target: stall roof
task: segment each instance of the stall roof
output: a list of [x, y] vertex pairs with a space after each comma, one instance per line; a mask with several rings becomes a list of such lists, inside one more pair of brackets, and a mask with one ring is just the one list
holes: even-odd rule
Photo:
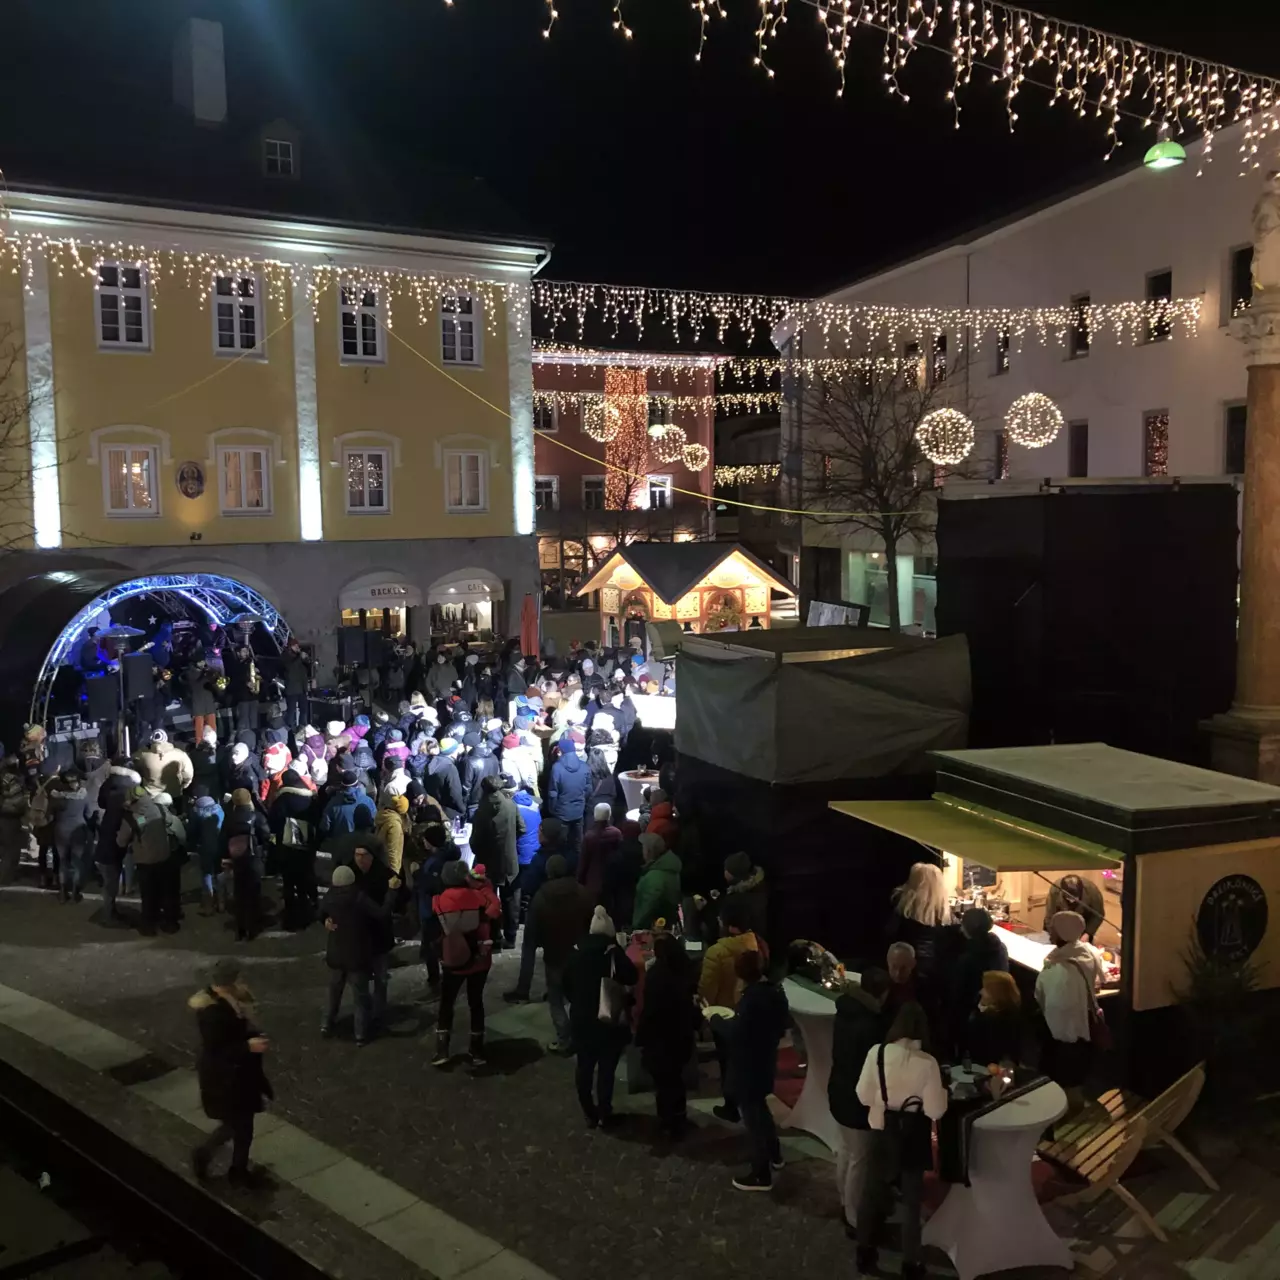
[[885, 629], [844, 626], [819, 626], [815, 627], [790, 627], [738, 632], [719, 632], [709, 635], [691, 635], [682, 637], [682, 650], [696, 652], [712, 658], [745, 656], [771, 658], [780, 663], [815, 662], [880, 653], [889, 650], [919, 650], [935, 645], [936, 641], [894, 634]]
[[1108, 870], [1118, 868], [1122, 858], [1112, 850], [1031, 823], [958, 801], [953, 797], [939, 795], [928, 801], [830, 801], [830, 808], [998, 872], [1017, 871], [1058, 872], [1076, 870]]
[[771, 567], [737, 543], [655, 542], [638, 542], [618, 547], [597, 572], [576, 592], [580, 596], [588, 594], [608, 582], [619, 560], [628, 564], [665, 603], [673, 605], [725, 561], [736, 555], [748, 562], [772, 590], [795, 596], [795, 588]]

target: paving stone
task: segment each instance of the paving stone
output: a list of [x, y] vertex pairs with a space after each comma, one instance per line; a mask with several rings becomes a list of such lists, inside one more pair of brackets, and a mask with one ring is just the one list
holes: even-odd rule
[[290, 1124], [282, 1122], [274, 1132], [255, 1140], [252, 1150], [253, 1159], [269, 1167], [278, 1179], [293, 1182], [333, 1166], [346, 1158], [341, 1151], [315, 1139]]
[[313, 1174], [289, 1179], [297, 1188], [357, 1226], [365, 1227], [394, 1214], [415, 1202], [416, 1197], [404, 1188], [380, 1176], [355, 1160], [346, 1158]]
[[451, 1280], [465, 1273], [469, 1277], [474, 1274], [473, 1269], [502, 1252], [499, 1244], [422, 1201], [416, 1200], [407, 1207], [368, 1226], [369, 1233], [440, 1280]]

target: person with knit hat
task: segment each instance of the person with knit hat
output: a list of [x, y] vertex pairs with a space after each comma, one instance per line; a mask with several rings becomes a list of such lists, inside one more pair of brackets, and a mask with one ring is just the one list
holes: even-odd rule
[[501, 905], [489, 881], [471, 871], [461, 859], [446, 863], [441, 873], [442, 891], [433, 898], [433, 909], [440, 931], [442, 982], [433, 1067], [444, 1067], [451, 1061], [450, 1046], [454, 1009], [459, 992], [465, 985], [470, 1013], [469, 1059], [474, 1066], [484, 1065], [484, 986], [492, 965], [493, 931], [501, 915]]
[[726, 890], [720, 901], [721, 908], [731, 900], [738, 902], [746, 910], [747, 926], [758, 938], [765, 938], [767, 930], [769, 893], [763, 869], [754, 865], [749, 855], [743, 851], [729, 855], [724, 861], [724, 876]]
[[611, 804], [601, 801], [594, 806], [592, 824], [583, 837], [582, 850], [577, 869], [577, 880], [587, 890], [593, 904], [599, 902], [603, 891], [605, 868], [621, 844], [622, 837], [619, 829], [613, 825]]
[[341, 865], [334, 868], [330, 888], [320, 905], [320, 914], [326, 925], [326, 962], [331, 973], [326, 1014], [320, 1033], [327, 1038], [333, 1035], [344, 991], [350, 985], [355, 1007], [355, 1044], [363, 1048], [374, 1036], [374, 1007], [370, 989], [374, 959], [375, 940], [384, 928], [390, 913], [390, 898], [380, 906], [357, 887], [355, 871], [349, 866]]
[[186, 822], [187, 844], [188, 851], [197, 856], [202, 888], [201, 914], [207, 916], [215, 914], [218, 909], [217, 884], [221, 869], [221, 828], [225, 815], [222, 807], [203, 783], [195, 783], [194, 787], [195, 795], [189, 808]]
[[615, 1122], [612, 1104], [615, 1074], [619, 1059], [630, 1038], [629, 1011], [624, 988], [633, 988], [640, 978], [635, 966], [618, 942], [613, 920], [600, 905], [593, 910], [587, 937], [575, 944], [565, 969], [565, 986], [570, 1002], [570, 1024], [577, 1057], [575, 1080], [578, 1097], [589, 1128], [612, 1128]]
[[465, 813], [466, 807], [457, 766], [459, 745], [457, 739], [447, 735], [436, 745], [428, 741], [429, 762], [422, 782], [427, 792], [440, 806], [450, 821], [456, 825]]
[[441, 933], [439, 923], [434, 914], [434, 899], [445, 889], [441, 877], [446, 864], [461, 859], [461, 853], [443, 821], [431, 821], [422, 826], [418, 834], [425, 857], [422, 863], [413, 865], [413, 886], [421, 929], [419, 959], [426, 969], [429, 987], [437, 990], [441, 981], [440, 951]]
[[265, 817], [247, 789], [239, 788], [232, 792], [230, 810], [222, 825], [220, 838], [222, 866], [231, 872], [234, 897], [234, 916], [237, 942], [251, 941], [256, 935], [260, 923], [263, 862], [270, 840], [270, 831]]
[[149, 937], [155, 935], [157, 927], [167, 933], [177, 932], [179, 905], [169, 867], [172, 851], [170, 837], [179, 829], [185, 847], [185, 831], [169, 809], [169, 795], [163, 789], [153, 792], [143, 785], [133, 787], [117, 836], [117, 845], [132, 854], [141, 898], [140, 934]]
[[1042, 1015], [1045, 1030], [1042, 1045], [1041, 1069], [1067, 1092], [1069, 1118], [1085, 1106], [1083, 1086], [1093, 1064], [1092, 1022], [1100, 1016], [1096, 995], [1104, 974], [1097, 952], [1081, 939], [1086, 929], [1086, 918], [1077, 911], [1060, 911], [1050, 919], [1048, 932], [1053, 948], [1045, 957], [1043, 968], [1035, 984], [1035, 998]]
[[281, 774], [279, 786], [268, 810], [267, 821], [278, 852], [282, 886], [283, 909], [281, 922], [284, 928], [294, 930], [306, 928], [318, 904], [319, 896], [315, 876], [315, 853], [317, 794], [305, 783], [296, 766], [287, 769]]
[[667, 848], [661, 836], [646, 831], [640, 838], [644, 868], [636, 887], [631, 925], [633, 930], [649, 930], [654, 928], [656, 920], [663, 919], [669, 924], [675, 921], [680, 906], [682, 865], [675, 853]]
[[264, 775], [257, 794], [263, 806], [269, 808], [271, 802], [282, 784], [283, 774], [292, 762], [292, 756], [285, 743], [272, 743], [262, 752], [262, 760]]
[[387, 864], [393, 875], [400, 876], [406, 840], [409, 833], [408, 813], [409, 805], [406, 796], [402, 794], [389, 795], [385, 793], [375, 817], [374, 832], [382, 841]]
[[980, 908], [971, 908], [965, 912], [961, 920], [962, 944], [947, 966], [944, 976], [947, 987], [945, 1007], [945, 1044], [941, 1046], [946, 1057], [953, 1061], [959, 1060], [959, 1050], [971, 1017], [976, 1011], [986, 972], [1009, 970], [1008, 950], [994, 929], [991, 914]]
[[322, 840], [351, 833], [356, 829], [355, 813], [359, 810], [365, 810], [372, 825], [375, 809], [372, 801], [359, 786], [355, 769], [344, 769], [338, 773], [336, 779], [331, 775], [330, 781], [338, 783], [323, 808], [319, 824], [319, 833]]
[[575, 860], [581, 845], [585, 808], [593, 785], [591, 774], [584, 755], [584, 736], [579, 730], [572, 730], [560, 741], [560, 756], [552, 766], [548, 777], [547, 796], [547, 812], [566, 825], [568, 846], [573, 850]]
[[565, 970], [574, 946], [588, 931], [593, 918], [593, 901], [589, 894], [569, 873], [568, 863], [562, 855], [556, 854], [547, 859], [546, 881], [531, 902], [529, 909], [531, 924], [543, 953], [548, 1004], [556, 1037], [548, 1050], [567, 1056], [573, 1053], [572, 1034], [568, 1012], [565, 1006]]

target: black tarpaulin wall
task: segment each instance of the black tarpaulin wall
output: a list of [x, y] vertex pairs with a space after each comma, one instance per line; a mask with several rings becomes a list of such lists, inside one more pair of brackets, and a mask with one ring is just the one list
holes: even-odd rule
[[925, 771], [927, 751], [966, 746], [970, 692], [968, 647], [964, 637], [904, 643], [885, 632], [875, 641], [892, 647], [855, 656], [787, 662], [781, 653], [761, 654], [745, 649], [686, 646], [679, 657], [676, 744], [678, 752], [738, 775], [768, 783], [806, 784]]

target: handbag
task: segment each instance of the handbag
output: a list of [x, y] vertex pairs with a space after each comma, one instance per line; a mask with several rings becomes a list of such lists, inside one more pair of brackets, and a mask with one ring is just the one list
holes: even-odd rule
[[878, 1070], [881, 1095], [884, 1111], [884, 1133], [890, 1156], [890, 1166], [894, 1173], [930, 1171], [933, 1167], [932, 1122], [924, 1112], [922, 1099], [917, 1095], [909, 1096], [898, 1110], [890, 1110], [884, 1068], [885, 1044], [880, 1044], [878, 1056]]
[[1075, 966], [1086, 985], [1089, 1003], [1088, 1022], [1090, 1043], [1100, 1052], [1112, 1050], [1114, 1043], [1114, 1037], [1094, 992], [1092, 979], [1079, 966]]
[[601, 978], [600, 991], [597, 1018], [603, 1024], [614, 1026], [622, 1025], [627, 1015], [629, 1003], [627, 988], [615, 979], [615, 946], [608, 949], [609, 965], [608, 973]]

